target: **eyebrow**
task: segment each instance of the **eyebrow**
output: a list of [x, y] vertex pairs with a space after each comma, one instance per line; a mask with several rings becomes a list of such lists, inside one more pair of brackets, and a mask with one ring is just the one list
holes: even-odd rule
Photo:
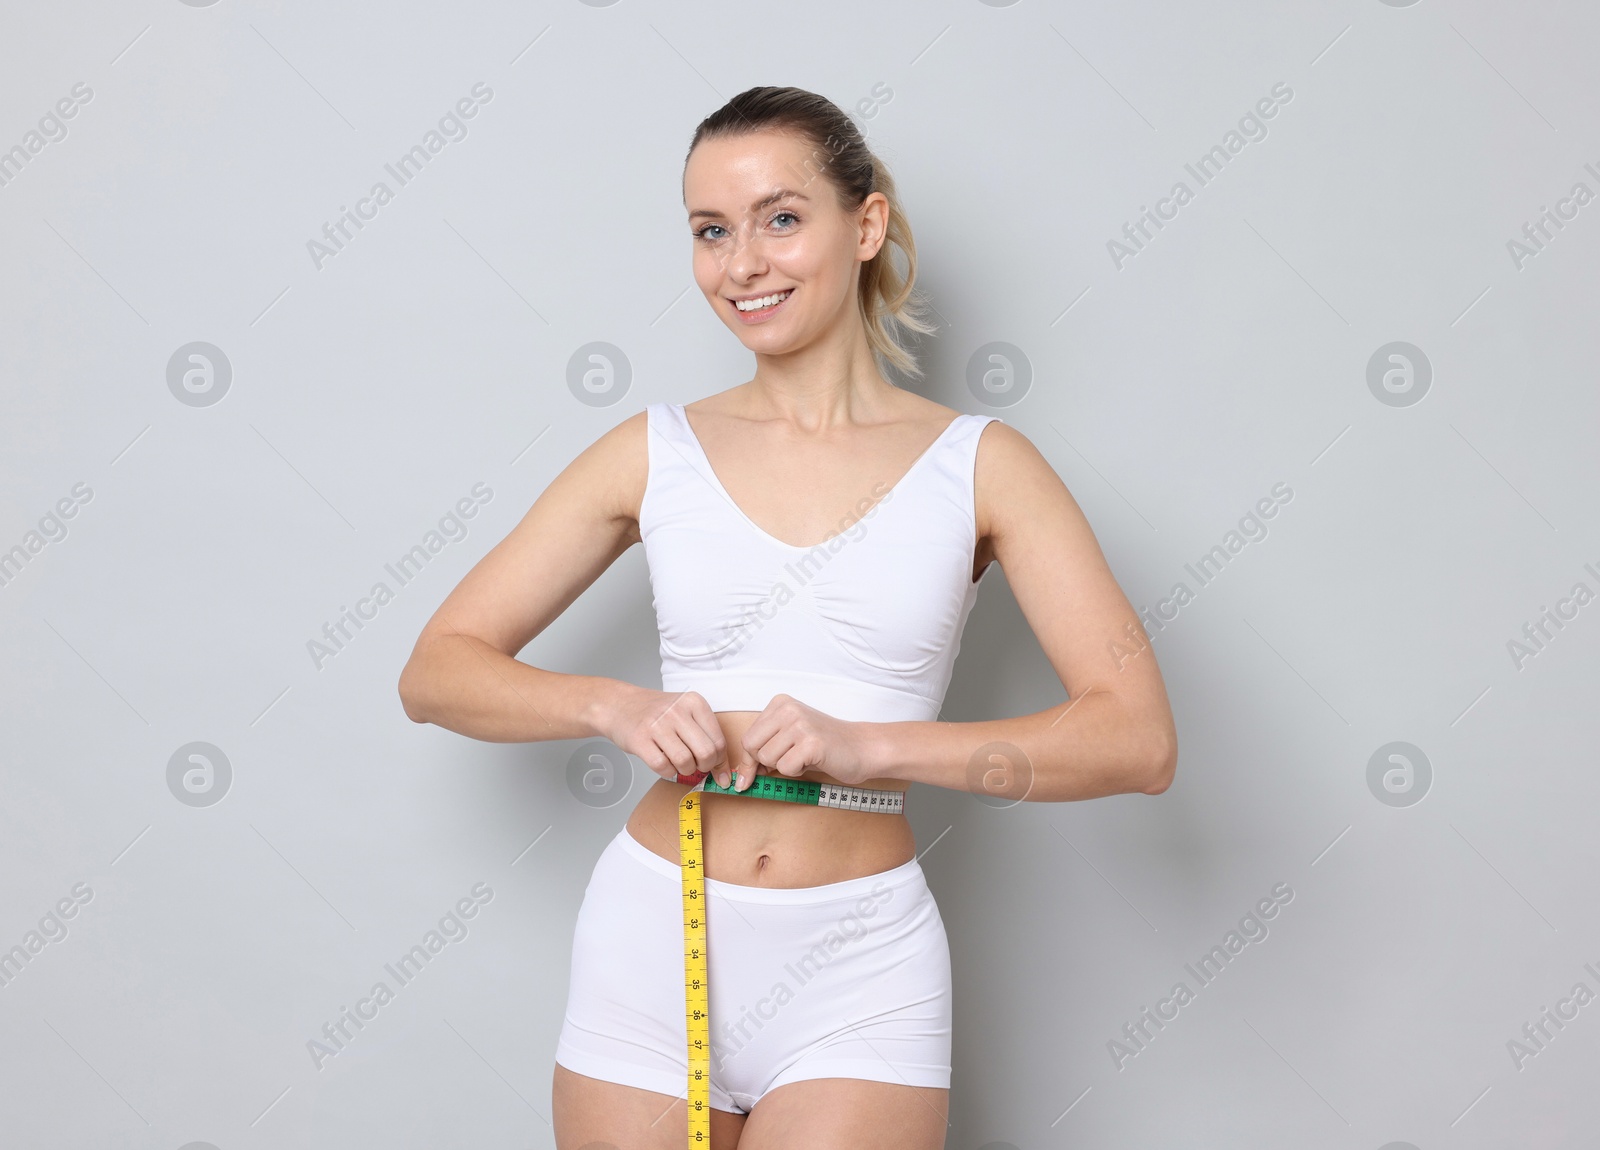
[[[751, 205], [751, 211], [756, 212], [765, 207], [782, 199], [791, 198], [809, 202], [809, 198], [802, 193], [783, 188], [779, 188], [767, 196]], [[690, 221], [701, 217], [710, 218], [725, 218], [722, 212], [708, 209], [698, 209], [689, 213]]]

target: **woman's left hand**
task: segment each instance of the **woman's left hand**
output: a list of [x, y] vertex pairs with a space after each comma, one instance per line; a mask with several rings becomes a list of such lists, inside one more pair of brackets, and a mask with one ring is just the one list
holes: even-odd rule
[[[875, 776], [866, 734], [869, 725], [837, 719], [783, 694], [775, 695], [741, 738], [744, 747], [761, 769], [795, 778], [807, 770], [821, 771], [844, 785], [858, 785]], [[740, 779], [740, 791], [748, 788], [753, 779]]]

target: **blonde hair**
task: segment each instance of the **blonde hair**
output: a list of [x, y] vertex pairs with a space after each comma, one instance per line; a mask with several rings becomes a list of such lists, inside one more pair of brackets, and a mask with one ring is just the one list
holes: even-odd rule
[[[805, 180], [821, 175], [834, 187], [840, 206], [847, 212], [859, 209], [869, 194], [882, 192], [889, 204], [885, 239], [877, 254], [861, 268], [857, 303], [870, 345], [877, 357], [915, 378], [924, 373], [902, 341], [902, 333], [932, 334], [938, 327], [925, 319], [925, 306], [921, 293], [915, 290], [916, 250], [910, 225], [887, 165], [868, 148], [855, 123], [838, 106], [823, 96], [795, 87], [753, 87], [737, 95], [699, 123], [689, 147], [689, 155], [704, 140], [768, 130], [791, 132], [815, 148], [806, 162]], [[904, 258], [904, 269], [895, 265], [891, 248], [898, 248]]]

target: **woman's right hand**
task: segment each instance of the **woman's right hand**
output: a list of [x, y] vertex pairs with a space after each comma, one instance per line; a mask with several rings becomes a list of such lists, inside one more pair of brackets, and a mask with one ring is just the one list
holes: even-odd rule
[[724, 734], [714, 712], [698, 692], [667, 693], [624, 683], [621, 691], [602, 706], [597, 723], [599, 733], [627, 753], [641, 759], [650, 770], [665, 780], [677, 782], [680, 775], [722, 773], [728, 766]]

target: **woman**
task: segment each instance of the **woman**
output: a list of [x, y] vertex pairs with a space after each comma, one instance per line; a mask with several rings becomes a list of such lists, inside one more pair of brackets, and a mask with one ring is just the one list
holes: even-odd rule
[[[1175, 769], [1176, 735], [1156, 661], [1077, 504], [1027, 437], [994, 419], [965, 415], [888, 383], [879, 362], [920, 374], [889, 326], [930, 331], [913, 311], [914, 243], [891, 179], [847, 116], [826, 99], [794, 88], [751, 88], [699, 125], [683, 174], [696, 282], [716, 314], [756, 356], [753, 380], [688, 405], [653, 404], [603, 435], [552, 481], [517, 527], [462, 580], [423, 631], [399, 684], [407, 715], [491, 742], [605, 737], [659, 775], [597, 863], [578, 918], [568, 999], [553, 1085], [557, 1146], [680, 1147], [685, 1141], [685, 999], [678, 821], [680, 799], [705, 774], [741, 793], [762, 773], [902, 794], [911, 781], [1045, 802], [1166, 789]], [[793, 805], [737, 793], [702, 794], [712, 1039], [711, 1144], [714, 1150], [891, 1146], [930, 1150], [945, 1144], [952, 1042], [948, 943], [903, 813]], [[644, 542], [660, 628], [664, 691], [532, 667], [514, 658], [625, 549]], [[935, 722], [979, 577], [997, 562], [1072, 702], [1005, 721]], [[892, 265], [886, 244], [903, 250], [905, 272]]]

